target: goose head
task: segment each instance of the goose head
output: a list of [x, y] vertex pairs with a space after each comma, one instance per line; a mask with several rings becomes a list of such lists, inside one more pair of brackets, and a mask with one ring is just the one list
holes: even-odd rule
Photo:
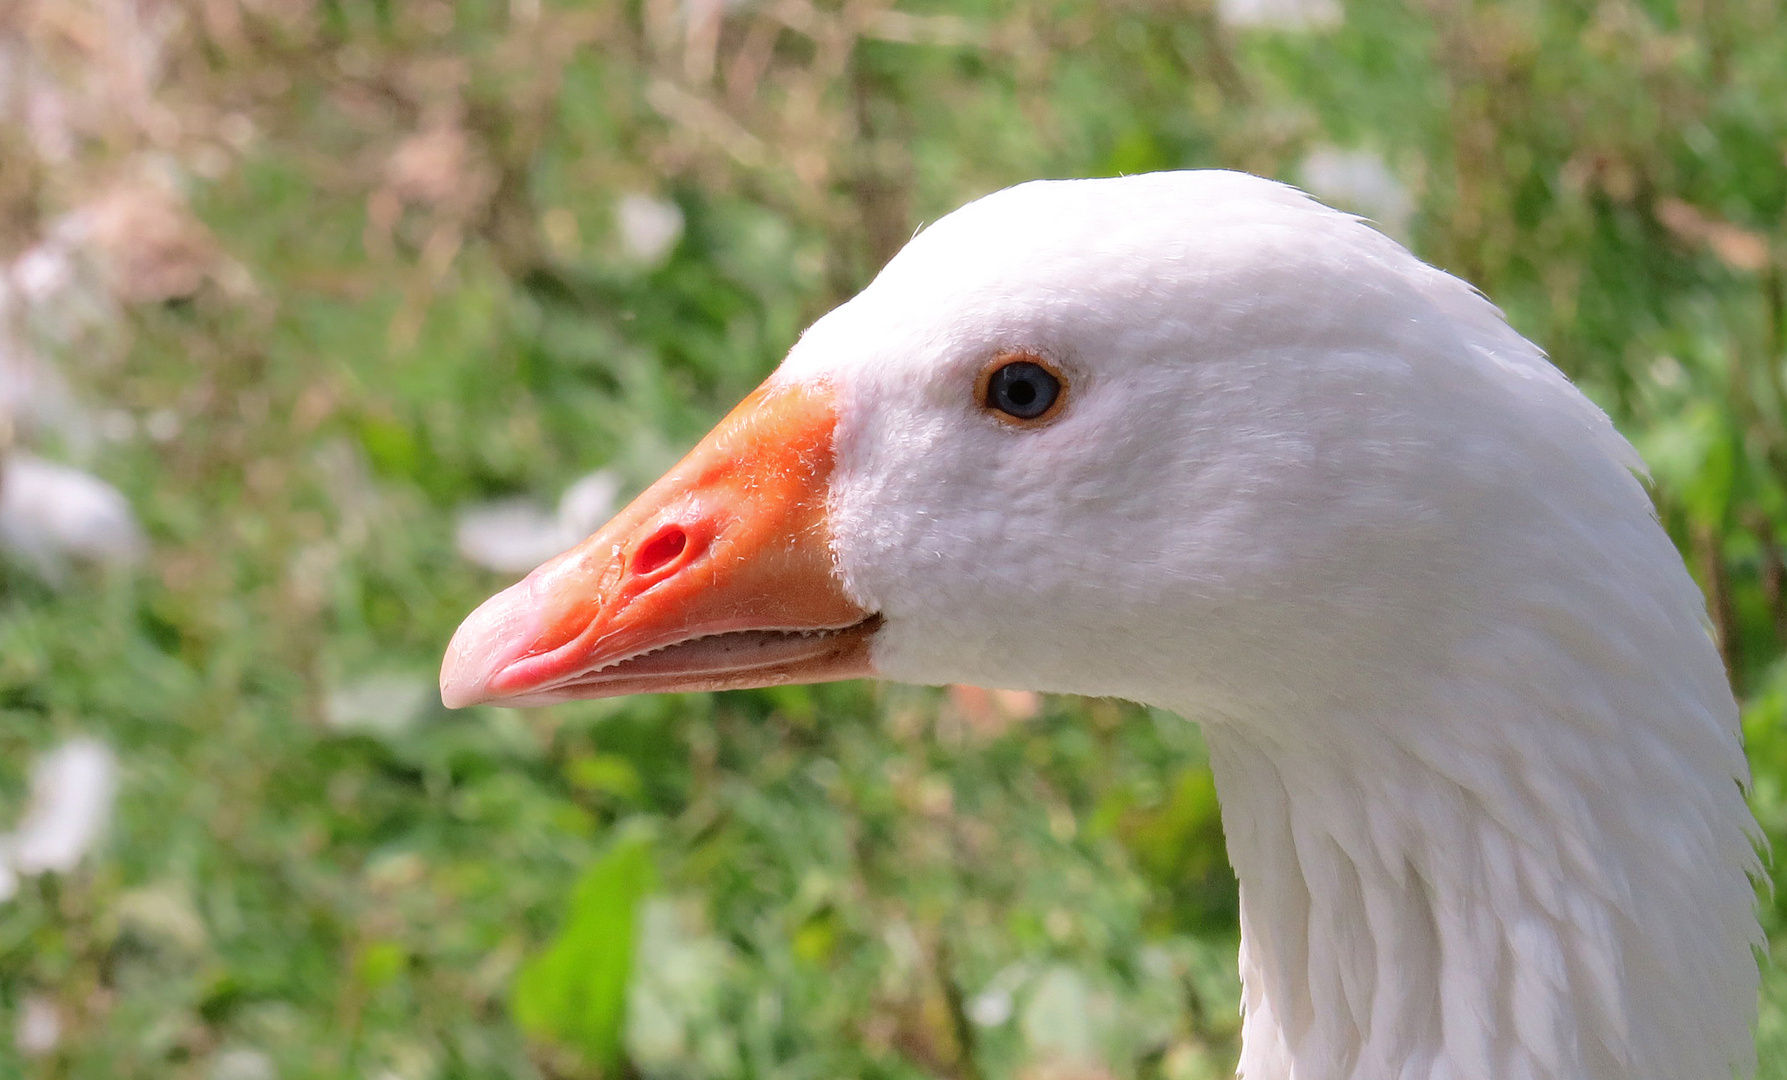
[[[1495, 505], [1529, 485], [1518, 470], [1543, 463], [1544, 445], [1487, 455], [1479, 443], [1529, 399], [1500, 402], [1490, 373], [1411, 359], [1464, 346], [1453, 306], [1494, 325], [1494, 312], [1375, 232], [1284, 187], [1237, 174], [1205, 173], [1022, 185], [972, 204], [923, 231], [864, 292], [811, 327], [776, 374], [658, 484], [596, 535], [488, 603], [460, 629], [442, 676], [448, 702], [543, 703], [563, 698], [870, 675], [917, 683], [969, 682], [1098, 695], [1265, 714], [1286, 694], [1340, 693], [1362, 669], [1381, 677], [1411, 671], [1461, 604], [1456, 590], [1493, 576], [1475, 562], [1494, 547]], [[1521, 374], [1577, 413], [1565, 419], [1611, 444], [1611, 428], [1540, 361]], [[1620, 488], [1636, 484], [1613, 464]]]
[[922, 231], [861, 294], [812, 325], [772, 376], [679, 465], [596, 534], [477, 609], [451, 642], [440, 683], [447, 704], [534, 704], [623, 693], [758, 686], [864, 676], [1121, 697], [1178, 711], [1204, 724], [1243, 897], [1244, 1076], [1643, 1078], [1724, 1076], [1747, 1060], [1755, 988], [1751, 829], [1734, 708], [1694, 585], [1652, 514], [1635, 455], [1606, 418], [1476, 293], [1361, 222], [1281, 185], [1230, 172], [1028, 183], [974, 202]]

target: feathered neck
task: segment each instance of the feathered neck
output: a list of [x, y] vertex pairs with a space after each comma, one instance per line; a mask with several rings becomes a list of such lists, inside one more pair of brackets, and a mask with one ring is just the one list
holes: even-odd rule
[[1678, 668], [1646, 670], [1641, 655], [1654, 627], [1619, 636], [1591, 626], [1578, 636], [1504, 626], [1487, 632], [1432, 691], [1371, 716], [1324, 717], [1300, 730], [1346, 730], [1346, 740], [1278, 742], [1221, 722], [1206, 727], [1241, 897], [1245, 1080], [1511, 1080], [1694, 1080], [1749, 1072], [1757, 979], [1754, 897], [1738, 866], [1757, 867], [1740, 782], [1745, 772], [1727, 714]]

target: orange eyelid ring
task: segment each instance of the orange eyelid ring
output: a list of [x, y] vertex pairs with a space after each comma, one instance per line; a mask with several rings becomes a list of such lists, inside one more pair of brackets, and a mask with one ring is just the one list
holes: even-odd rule
[[631, 693], [739, 688], [870, 676], [869, 646], [880, 619], [849, 599], [834, 568], [825, 505], [832, 466], [836, 402], [825, 385], [771, 382], [740, 403], [686, 458], [595, 534], [481, 605], [457, 630], [440, 673], [443, 702], [452, 708], [483, 702], [519, 706]]
[[[1065, 410], [1072, 391], [1072, 382], [1060, 366], [1035, 351], [1020, 348], [1001, 351], [985, 364], [976, 378], [974, 393], [976, 405], [984, 412], [1001, 423], [1015, 428], [1032, 429], [1048, 425], [1060, 417]], [[1019, 417], [1003, 411], [990, 403], [989, 394], [994, 375], [1003, 368], [1018, 362], [1033, 364], [1049, 373], [1060, 385], [1054, 400], [1045, 411], [1034, 417]]]

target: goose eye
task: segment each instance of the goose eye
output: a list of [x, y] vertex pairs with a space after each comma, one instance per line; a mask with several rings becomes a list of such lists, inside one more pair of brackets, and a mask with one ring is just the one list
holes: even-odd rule
[[1026, 356], [1022, 358], [1003, 357], [995, 360], [983, 376], [981, 390], [978, 396], [982, 407], [994, 412], [1000, 419], [1028, 424], [1051, 417], [1065, 400], [1065, 388], [1061, 376], [1037, 357]]

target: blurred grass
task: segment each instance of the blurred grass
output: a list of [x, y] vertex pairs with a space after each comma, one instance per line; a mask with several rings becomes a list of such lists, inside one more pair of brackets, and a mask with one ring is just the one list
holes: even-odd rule
[[[47, 994], [65, 1025], [58, 1048], [34, 1059], [0, 1039], [0, 1076], [425, 1078], [591, 1074], [739, 1077], [1215, 1077], [1232, 1068], [1236, 1039], [1233, 887], [1197, 729], [1173, 717], [1107, 701], [1000, 702], [890, 686], [851, 685], [447, 714], [426, 694], [450, 629], [504, 578], [470, 567], [453, 548], [457, 507], [516, 493], [549, 500], [577, 475], [605, 466], [637, 490], [771, 369], [804, 324], [859, 287], [916, 227], [975, 195], [1033, 176], [1230, 166], [1297, 181], [1310, 150], [1360, 147], [1380, 157], [1413, 202], [1404, 240], [1482, 287], [1610, 412], [1652, 460], [1660, 509], [1707, 591], [1746, 711], [1759, 814], [1774, 843], [1787, 836], [1787, 616], [1779, 535], [1786, 526], [1787, 15], [1767, 0], [1351, 3], [1335, 29], [1244, 29], [1198, 3], [502, 4], [285, 3], [169, 5], [157, 101], [185, 120], [176, 138], [120, 117], [72, 158], [0, 184], [19, 247], [145, 156], [174, 163], [192, 211], [250, 287], [215, 265], [196, 293], [122, 308], [116, 346], [60, 357], [84, 400], [137, 417], [174, 416], [178, 434], [107, 442], [94, 466], [128, 493], [154, 543], [141, 573], [84, 573], [59, 590], [14, 567], [0, 584], [0, 820], [21, 806], [31, 755], [75, 733], [101, 734], [120, 754], [124, 781], [109, 842], [80, 873], [31, 879], [0, 911], [0, 1012]], [[591, 1006], [595, 1035], [562, 1027], [525, 978], [560, 947], [632, 970], [627, 1015]], [[647, 855], [657, 883], [635, 916], [602, 915], [574, 898], [620, 837]], [[626, 253], [613, 215], [629, 192], [673, 202], [686, 225], [661, 262]], [[1787, 1078], [1787, 980], [1771, 965], [1764, 988], [1762, 1077]], [[56, 21], [72, 4], [13, 27], [18, 43], [79, 68]], [[1775, 942], [1787, 931], [1778, 890], [1763, 901]]]

